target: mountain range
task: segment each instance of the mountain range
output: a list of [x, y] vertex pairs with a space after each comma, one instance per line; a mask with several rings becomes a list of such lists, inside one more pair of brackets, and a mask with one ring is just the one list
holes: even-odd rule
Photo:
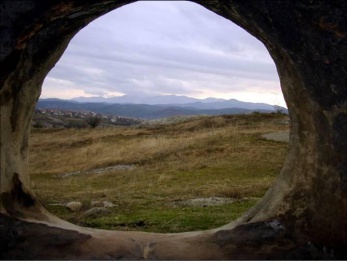
[[[90, 111], [107, 114], [144, 119], [155, 119], [180, 115], [196, 115], [203, 114], [210, 115], [233, 114], [250, 113], [255, 111], [262, 112], [272, 112], [277, 110], [273, 105], [262, 103], [255, 103], [239, 101], [234, 99], [227, 100], [216, 98], [198, 99], [190, 97], [173, 95], [155, 96], [135, 96], [125, 95], [123, 96], [107, 98], [97, 97], [84, 97], [74, 98], [70, 100], [52, 99], [40, 99], [36, 108], [49, 109], [59, 109], [81, 111]], [[282, 109], [285, 113], [288, 110]]]
[[218, 98], [214, 98], [198, 99], [192, 97], [172, 95], [160, 95], [152, 96], [142, 95], [138, 96], [134, 95], [122, 95], [124, 96], [112, 97], [108, 98], [98, 97], [81, 97], [70, 99], [73, 101], [84, 103], [91, 102], [95, 103], [130, 104], [137, 104], [160, 105], [170, 105], [184, 107], [191, 107], [203, 109], [241, 108], [248, 109], [257, 109], [272, 110], [275, 108], [271, 105], [262, 103], [256, 103], [239, 101], [234, 99], [227, 100]]

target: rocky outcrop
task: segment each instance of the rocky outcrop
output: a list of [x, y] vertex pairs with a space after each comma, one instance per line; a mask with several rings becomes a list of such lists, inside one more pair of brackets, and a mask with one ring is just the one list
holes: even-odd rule
[[94, 19], [131, 1], [119, 0], [82, 1], [76, 0], [56, 1], [2, 1], [1, 6], [1, 65], [0, 90], [1, 118], [1, 255], [3, 259], [177, 259], [325, 259], [346, 258], [347, 236], [346, 200], [347, 180], [347, 127], [346, 98], [347, 71], [343, 64], [346, 60], [346, 4], [344, 0], [330, 1], [273, 1], [269, 0], [249, 1], [238, 0], [228, 1], [195, 1], [216, 13], [236, 23], [264, 43], [275, 62], [289, 111], [291, 126], [288, 155], [280, 175], [260, 203], [235, 222], [212, 231], [168, 235], [128, 232], [116, 232], [81, 228], [60, 220], [47, 212], [37, 200], [30, 188], [30, 180], [28, 168], [28, 143], [31, 120], [44, 78], [57, 61], [74, 35]]
[[80, 211], [82, 207], [82, 203], [80, 202], [70, 202], [66, 204], [66, 207], [71, 210], [75, 212], [76, 212]]
[[111, 213], [112, 212], [108, 209], [104, 207], [95, 207], [93, 208], [92, 208], [83, 213], [83, 216], [86, 217], [90, 217], [94, 218], [106, 215], [107, 214]]

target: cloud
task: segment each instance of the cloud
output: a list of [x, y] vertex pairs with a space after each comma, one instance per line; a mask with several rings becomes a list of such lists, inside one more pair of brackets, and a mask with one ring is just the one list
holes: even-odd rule
[[252, 97], [251, 93], [275, 94], [283, 102], [276, 68], [264, 45], [242, 29], [229, 21], [194, 3], [189, 2], [141, 1], [120, 8], [103, 16], [91, 23], [77, 34], [56, 66], [48, 75], [49, 82], [45, 81], [43, 88], [43, 96], [52, 94], [51, 90], [58, 85], [54, 83], [63, 80], [71, 85], [71, 97], [77, 97], [76, 93], [81, 91], [85, 94], [101, 96], [144, 93], [188, 95], [202, 98], [217, 95], [231, 98], [241, 91]]

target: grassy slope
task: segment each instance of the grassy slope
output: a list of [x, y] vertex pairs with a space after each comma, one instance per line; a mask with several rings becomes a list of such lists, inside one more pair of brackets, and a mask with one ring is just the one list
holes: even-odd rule
[[[139, 230], [161, 232], [176, 232], [205, 229], [220, 226], [236, 218], [252, 206], [265, 192], [280, 171], [287, 151], [287, 144], [263, 140], [259, 136], [265, 133], [283, 130], [288, 127], [280, 123], [284, 118], [282, 114], [256, 114], [252, 115], [233, 115], [214, 117], [205, 117], [175, 124], [130, 128], [66, 129], [33, 129], [31, 140], [31, 176], [35, 190], [43, 204], [52, 212], [63, 218], [75, 223], [92, 227], [125, 230]], [[227, 197], [236, 199], [235, 203], [220, 206], [198, 207], [182, 206], [174, 203], [184, 200], [202, 197]], [[83, 218], [81, 213], [89, 208], [91, 200], [111, 201], [119, 206], [111, 208], [112, 213], [101, 218]], [[131, 164], [136, 166], [134, 170], [121, 170], [95, 174], [80, 174], [63, 178], [55, 176], [59, 174], [79, 170], [87, 170], [119, 164]], [[84, 202], [83, 210], [75, 214], [64, 207], [48, 205], [52, 203], [75, 201]]]

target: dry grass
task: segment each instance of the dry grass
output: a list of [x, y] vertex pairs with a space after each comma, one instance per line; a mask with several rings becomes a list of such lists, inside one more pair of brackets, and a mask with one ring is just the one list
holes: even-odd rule
[[[260, 135], [265, 133], [284, 130], [288, 127], [280, 123], [285, 116], [276, 114], [255, 114], [251, 115], [221, 116], [217, 117], [204, 117], [168, 125], [154, 125], [145, 127], [127, 128], [69, 129], [58, 130], [46, 129], [34, 130], [31, 139], [30, 167], [35, 188], [40, 198], [50, 210], [71, 221], [94, 227], [124, 229], [137, 229], [136, 226], [127, 226], [138, 219], [145, 219], [150, 225], [142, 230], [171, 232], [209, 228], [223, 224], [249, 208], [255, 201], [240, 202], [238, 212], [235, 205], [224, 207], [210, 207], [190, 214], [191, 210], [185, 210], [184, 215], [189, 215], [190, 222], [178, 220], [174, 223], [168, 223], [168, 219], [182, 215], [182, 211], [168, 206], [174, 201], [200, 197], [258, 198], [262, 196], [280, 171], [287, 149], [287, 144], [261, 140]], [[84, 201], [86, 208], [91, 200], [109, 200], [120, 206], [109, 218], [86, 221], [65, 210], [49, 207], [48, 203], [66, 202], [71, 200]], [[54, 174], [99, 168], [118, 164], [126, 165], [131, 164], [137, 166], [133, 171], [122, 170], [89, 175], [83, 174], [66, 178], [57, 178]], [[218, 208], [218, 212], [209, 213]], [[207, 216], [202, 218], [204, 212]]]

